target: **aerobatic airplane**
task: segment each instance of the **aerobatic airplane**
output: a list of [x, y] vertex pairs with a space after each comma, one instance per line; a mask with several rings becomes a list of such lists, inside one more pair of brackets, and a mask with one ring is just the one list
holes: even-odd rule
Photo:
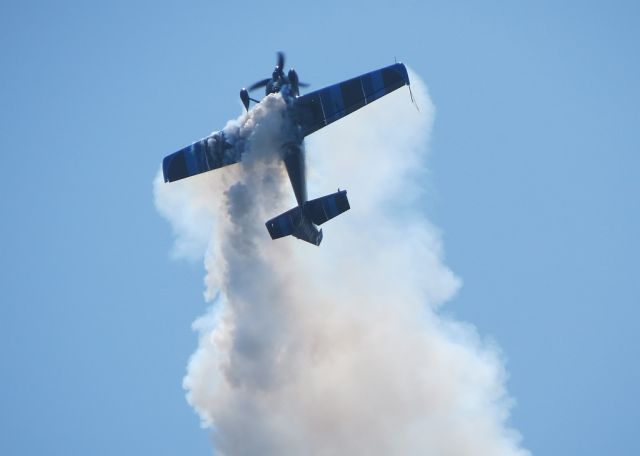
[[[271, 238], [275, 239], [290, 235], [319, 246], [323, 235], [319, 225], [350, 209], [345, 190], [308, 201], [307, 195], [304, 138], [312, 133], [397, 89], [410, 84], [407, 70], [401, 62], [304, 95], [299, 95], [299, 88], [308, 86], [299, 81], [296, 71], [291, 68], [285, 76], [284, 69], [284, 53], [278, 53], [277, 64], [271, 77], [253, 84], [248, 90], [243, 88], [240, 92], [240, 99], [248, 112], [250, 101], [259, 102], [249, 96], [249, 91], [265, 86], [265, 94], [280, 93], [286, 103], [286, 113], [285, 118], [287, 134], [283, 135], [282, 158], [297, 201], [297, 206], [266, 222], [266, 226]], [[233, 138], [221, 130], [164, 158], [163, 171], [165, 182], [171, 182], [239, 162], [244, 148], [233, 143]]]

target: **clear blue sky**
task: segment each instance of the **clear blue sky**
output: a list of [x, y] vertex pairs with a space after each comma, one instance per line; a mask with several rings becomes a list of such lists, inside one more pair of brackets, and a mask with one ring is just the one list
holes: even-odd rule
[[269, 75], [277, 50], [284, 50], [302, 78], [318, 88], [402, 59], [427, 82], [437, 110], [432, 143], [430, 194], [425, 210], [443, 232], [447, 264], [465, 281], [461, 293], [442, 311], [472, 323], [502, 346], [510, 374], [509, 391], [518, 400], [510, 423], [524, 435], [523, 444], [535, 454], [639, 454], [640, 388], [639, 348], [640, 282], [637, 278], [640, 249], [640, 136], [640, 8], [636, 2], [466, 1], [327, 2], [124, 2], [6, 2], [0, 6], [0, 145], [2, 153], [0, 291], [0, 454], [53, 454], [210, 454], [209, 436], [185, 401], [180, 379], [197, 340], [189, 325], [204, 308], [201, 264], [170, 261], [172, 238], [168, 224], [154, 211], [151, 183], [163, 156], [216, 129], [240, 113], [239, 88]]

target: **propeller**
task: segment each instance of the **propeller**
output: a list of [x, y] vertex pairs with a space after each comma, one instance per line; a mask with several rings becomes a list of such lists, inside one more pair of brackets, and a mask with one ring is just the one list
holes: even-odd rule
[[283, 70], [284, 68], [285, 61], [285, 57], [284, 53], [280, 51], [280, 52], [277, 53], [277, 67], [279, 70]]
[[265, 87], [271, 80], [271, 78], [266, 78], [266, 79], [259, 81], [250, 86], [248, 90], [251, 91], [261, 87]]
[[[285, 56], [283, 52], [279, 51], [277, 54], [277, 59], [276, 70], [282, 74], [284, 74]], [[266, 78], [255, 83], [248, 88], [248, 91], [253, 91], [253, 90], [267, 86], [272, 79], [273, 78]], [[300, 82], [296, 84], [300, 87], [309, 87], [308, 83]]]
[[[285, 61], [285, 56], [283, 52], [277, 52], [277, 62], [276, 69], [282, 72], [284, 67]], [[267, 78], [257, 82], [250, 86], [248, 90], [252, 91], [259, 88], [264, 87], [270, 82], [272, 78]]]

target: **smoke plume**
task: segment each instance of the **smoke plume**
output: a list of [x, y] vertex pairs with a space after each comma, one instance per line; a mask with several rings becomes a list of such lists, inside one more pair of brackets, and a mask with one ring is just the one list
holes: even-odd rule
[[324, 243], [319, 248], [290, 237], [272, 242], [263, 222], [296, 205], [279, 153], [280, 124], [284, 101], [274, 94], [229, 125], [249, 133], [243, 163], [166, 185], [159, 174], [154, 185], [157, 210], [171, 223], [176, 236], [175, 255], [191, 257], [205, 254], [205, 297], [211, 308], [192, 325], [199, 335], [198, 347], [190, 359], [183, 383], [189, 404], [197, 411], [203, 425], [212, 429], [215, 454], [226, 455], [407, 455], [529, 455], [520, 445], [520, 435], [507, 425], [512, 402], [505, 389], [506, 373], [498, 348], [479, 337], [473, 326], [440, 316], [437, 308], [454, 295], [461, 282], [445, 265], [439, 233], [425, 218], [425, 157], [434, 111], [424, 84], [412, 73], [412, 89], [421, 112], [413, 107], [406, 87], [312, 135], [307, 142], [309, 194], [312, 199], [346, 187], [352, 209], [324, 225]]

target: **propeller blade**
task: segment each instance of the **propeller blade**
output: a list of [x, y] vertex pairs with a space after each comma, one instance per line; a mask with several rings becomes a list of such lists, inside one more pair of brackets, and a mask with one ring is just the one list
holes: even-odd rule
[[266, 78], [266, 79], [259, 81], [250, 86], [248, 90], [251, 91], [261, 87], [265, 87], [271, 80], [271, 78]]
[[281, 70], [283, 70], [285, 62], [285, 56], [283, 52], [278, 52], [277, 55], [277, 68]]
[[309, 83], [301, 82], [299, 82], [298, 85], [300, 87], [309, 87], [310, 85]]

